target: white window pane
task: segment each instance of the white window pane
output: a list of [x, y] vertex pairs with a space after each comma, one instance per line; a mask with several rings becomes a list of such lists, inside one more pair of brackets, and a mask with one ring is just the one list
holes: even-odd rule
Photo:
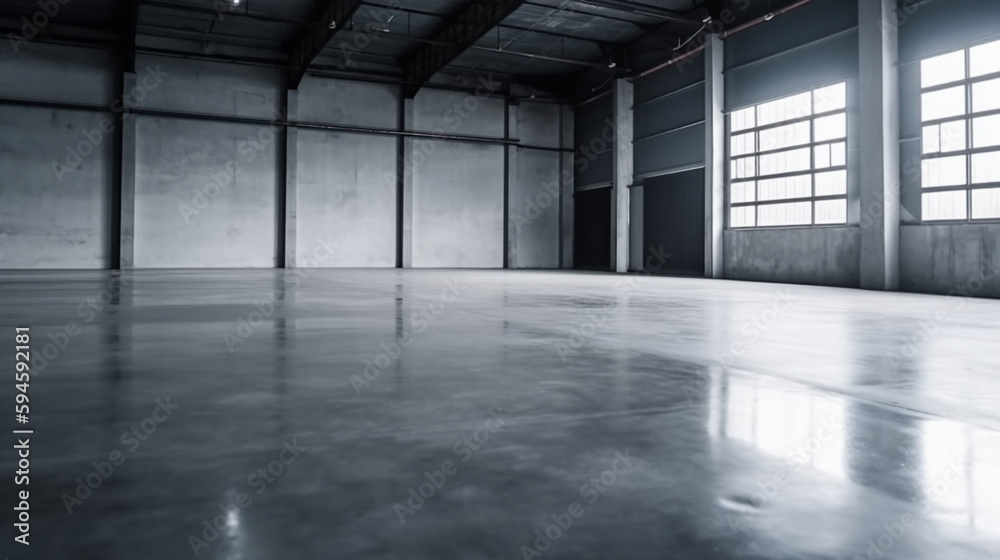
[[758, 185], [759, 197], [759, 201], [779, 200], [797, 198], [806, 198], [811, 196], [812, 190], [811, 175], [800, 176], [779, 178], [759, 181]]
[[745, 182], [743, 183], [731, 183], [731, 202], [734, 203], [755, 202], [756, 182]]
[[923, 154], [939, 153], [941, 151], [940, 140], [940, 125], [923, 126]]
[[781, 149], [809, 143], [810, 139], [809, 121], [806, 121], [761, 131], [760, 134], [760, 151], [764, 151]]
[[846, 165], [846, 142], [839, 142], [831, 145], [831, 162], [832, 166], [842, 166]]
[[821, 113], [846, 108], [846, 83], [840, 83], [824, 88], [818, 89], [814, 91], [814, 113]]
[[756, 157], [749, 157], [732, 160], [731, 179], [740, 179], [756, 176]]
[[759, 105], [757, 108], [757, 118], [758, 126], [763, 126], [807, 116], [812, 114], [812, 92], [807, 92], [801, 94]]
[[734, 112], [732, 118], [731, 130], [735, 132], [756, 127], [755, 112], [755, 108], [749, 108]]
[[764, 155], [760, 157], [760, 175], [762, 176], [809, 170], [811, 166], [810, 148], [803, 148], [795, 150]]
[[985, 183], [1000, 182], [1000, 152], [989, 152], [991, 153], [976, 154], [972, 156], [972, 183], [977, 184]]
[[922, 179], [923, 187], [933, 187], [962, 185], [967, 184], [967, 178], [966, 155], [952, 157], [928, 159], [922, 160]]
[[973, 120], [973, 148], [980, 148], [1000, 145], [1000, 115], [989, 116], [977, 118]]
[[941, 119], [966, 114], [965, 86], [959, 86], [953, 88], [922, 94], [922, 120], [925, 121]]
[[946, 192], [924, 193], [922, 199], [922, 212], [924, 220], [963, 220], [967, 218], [967, 191], [948, 191]]
[[815, 223], [819, 225], [832, 224], [842, 224], [847, 222], [847, 200], [826, 200], [815, 202]]
[[971, 77], [976, 77], [994, 73], [1000, 72], [1000, 41], [994, 42], [974, 47], [970, 51], [970, 63]]
[[816, 169], [821, 169], [831, 167], [831, 146], [828, 144], [815, 147], [814, 150], [814, 160]]
[[987, 219], [1000, 218], [1000, 189], [980, 189], [972, 191], [972, 219]]
[[815, 128], [814, 137], [814, 141], [819, 142], [847, 137], [846, 136], [846, 114], [843, 113], [817, 119], [814, 124]]
[[755, 152], [755, 145], [756, 133], [748, 133], [744, 134], [731, 136], [731, 156], [737, 156]]
[[979, 112], [1000, 109], [1000, 79], [996, 79], [978, 83], [972, 85], [973, 108], [973, 112]]
[[826, 196], [846, 194], [847, 190], [847, 174], [846, 170], [841, 170], [832, 172], [818, 173], [815, 177], [815, 188], [816, 196]]
[[733, 228], [750, 227], [755, 227], [756, 223], [756, 206], [748, 206], [746, 207], [735, 207], [731, 208], [730, 226]]
[[793, 203], [763, 205], [758, 207], [758, 225], [764, 227], [778, 226], [809, 225], [812, 223], [812, 202], [797, 202]]
[[965, 79], [965, 50], [959, 51], [924, 60], [921, 63], [921, 86], [925, 88]]
[[966, 120], [960, 120], [940, 124], [940, 143], [942, 152], [948, 152], [961, 150], [965, 150], [967, 137], [966, 130]]

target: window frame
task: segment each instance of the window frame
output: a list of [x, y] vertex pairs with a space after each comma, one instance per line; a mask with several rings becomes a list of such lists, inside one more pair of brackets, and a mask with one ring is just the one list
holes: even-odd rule
[[[850, 80], [845, 79], [763, 101], [743, 108], [730, 111], [726, 116], [726, 229], [738, 231], [752, 231], [756, 230], [846, 227], [850, 225], [850, 186], [851, 105]], [[732, 170], [733, 162], [740, 159], [754, 158], [756, 163], [755, 172], [759, 170], [760, 156], [793, 151], [809, 149], [809, 168], [804, 170], [766, 175], [757, 175], [735, 179]], [[759, 108], [769, 103], [795, 97], [806, 93], [810, 95], [809, 114], [759, 126]], [[759, 182], [779, 178], [806, 176], [810, 179], [810, 196], [772, 200], [760, 200]], [[803, 202], [810, 203], [810, 224], [760, 225], [760, 207]], [[764, 131], [802, 123], [809, 122], [809, 142], [781, 148], [760, 150], [760, 134]], [[815, 113], [816, 91], [839, 85], [844, 88], [844, 107]], [[843, 200], [845, 205], [845, 221], [834, 223], [816, 223], [816, 203], [830, 200]], [[817, 141], [815, 122], [819, 119], [843, 114], [845, 125], [843, 137]], [[842, 171], [845, 176], [844, 194], [816, 195], [817, 175], [825, 173]], [[844, 164], [816, 168], [816, 147], [844, 144]], [[754, 226], [732, 226], [732, 209], [753, 207], [755, 211]], [[755, 151], [733, 155], [733, 137], [754, 133]], [[733, 185], [742, 183], [754, 183], [754, 200], [750, 202], [733, 202]], [[733, 131], [733, 114], [754, 108], [755, 126]]]
[[[1000, 180], [986, 183], [973, 183], [973, 156], [981, 154], [1000, 153], [1000, 145], [978, 148], [974, 148], [974, 130], [973, 121], [979, 118], [995, 116], [1000, 117], [1000, 108], [977, 112], [973, 110], [973, 85], [1000, 79], [1000, 71], [972, 77], [972, 50], [980, 46], [999, 42], [993, 39], [920, 59], [918, 66], [918, 99], [920, 158], [920, 224], [962, 224], [1000, 222], [1000, 216], [983, 218], [974, 218], [973, 192], [979, 190], [1000, 189]], [[924, 161], [947, 158], [965, 157], [966, 184], [929, 187], [925, 186]], [[925, 94], [958, 88], [964, 88], [965, 111], [959, 115], [927, 120], [923, 118]], [[959, 52], [963, 53], [964, 65], [964, 78], [926, 87], [923, 86], [924, 71], [922, 62], [944, 56], [953, 55]], [[965, 218], [928, 219], [925, 215], [924, 195], [942, 192], [964, 192], [966, 201]], [[965, 129], [965, 148], [960, 150], [942, 151], [940, 144], [940, 127], [947, 124], [963, 122]], [[938, 125], [939, 148], [937, 152], [925, 153], [926, 128]]]

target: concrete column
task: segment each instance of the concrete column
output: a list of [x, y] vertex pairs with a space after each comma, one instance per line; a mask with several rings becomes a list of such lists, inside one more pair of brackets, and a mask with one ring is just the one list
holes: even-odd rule
[[[297, 264], [297, 148], [298, 128], [285, 126], [285, 211], [284, 236], [284, 268], [295, 268]], [[298, 118], [298, 91], [288, 90], [287, 98], [286, 120], [293, 121]]]
[[613, 192], [612, 227], [615, 237], [612, 247], [612, 260], [616, 273], [624, 273], [628, 271], [629, 250], [629, 187], [633, 181], [633, 84], [625, 79], [616, 79], [614, 83], [613, 96], [613, 118], [615, 125], [613, 174]]
[[[516, 228], [517, 211], [516, 200], [516, 188], [518, 148], [514, 146], [505, 145], [504, 149], [507, 160], [505, 172], [505, 222], [506, 232], [505, 236], [506, 250], [505, 268], [518, 268], [518, 258]], [[508, 99], [507, 104], [507, 125], [505, 139], [518, 138], [517, 115], [519, 107], [515, 105], [511, 105]], [[512, 213], [510, 209], [516, 209]]]
[[[410, 138], [404, 138], [402, 156], [402, 170], [403, 176], [402, 185], [403, 189], [402, 220], [402, 268], [412, 268], [413, 228], [413, 167], [407, 163], [413, 161], [414, 140]], [[403, 131], [412, 131], [414, 127], [414, 100], [409, 98], [403, 98]]]
[[[560, 267], [566, 269], [572, 269], [574, 265], [573, 261], [574, 243], [574, 207], [575, 177], [574, 156], [573, 152], [563, 152], [560, 159]], [[564, 149], [573, 149], [574, 137], [574, 112], [571, 106], [563, 105], [560, 111], [561, 140], [560, 147]]]
[[878, 290], [899, 290], [899, 196], [900, 174], [899, 131], [898, 29], [894, 24], [896, 0], [859, 0], [859, 51], [860, 55], [859, 100], [860, 199], [862, 216], [861, 237], [860, 286], [865, 289]]
[[[121, 269], [134, 269], [135, 196], [136, 176], [136, 128], [135, 115], [126, 113], [121, 120], [121, 128], [122, 140], [120, 189], [121, 187], [119, 258], [120, 262], [116, 264]], [[136, 87], [136, 73], [125, 73], [123, 84], [123, 100], [126, 93], [133, 91]]]
[[719, 35], [712, 34], [708, 36], [705, 46], [706, 105], [705, 110], [706, 120], [705, 131], [705, 272], [707, 278], [723, 278], [724, 269], [723, 252], [723, 233], [725, 221], [725, 174], [726, 134], [724, 108], [724, 43]]

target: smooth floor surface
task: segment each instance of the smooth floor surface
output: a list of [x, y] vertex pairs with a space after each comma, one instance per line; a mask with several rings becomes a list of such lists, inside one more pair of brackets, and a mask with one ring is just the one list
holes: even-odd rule
[[[14, 362], [14, 327], [32, 328], [30, 547], [15, 544], [12, 523], [14, 451], [3, 451], [3, 554], [11, 558], [131, 560], [224, 559], [830, 559], [971, 560], [1000, 558], [1000, 301], [723, 281], [565, 272], [413, 270], [234, 271], [0, 272], [0, 319], [8, 365]], [[0, 394], [10, 413], [15, 387], [8, 381]]]

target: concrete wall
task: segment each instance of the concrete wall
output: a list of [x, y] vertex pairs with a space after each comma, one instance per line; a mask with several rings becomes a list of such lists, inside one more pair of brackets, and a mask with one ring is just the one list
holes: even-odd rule
[[[396, 179], [397, 139], [391, 136], [302, 129], [296, 134], [296, 239], [297, 263], [311, 254], [327, 238], [337, 245], [330, 259], [320, 264], [325, 267], [394, 267], [396, 260]], [[296, 119], [305, 122], [394, 129], [399, 125], [399, 88], [386, 85], [307, 77], [299, 88]]]
[[[504, 147], [496, 145], [480, 143], [408, 138], [413, 154], [423, 154], [414, 158], [411, 165], [413, 177], [412, 201], [412, 266], [419, 267], [499, 268], [503, 266], [504, 209]], [[440, 90], [424, 89], [415, 98], [413, 104], [413, 129], [422, 132], [442, 132], [502, 138], [505, 128], [504, 100], [495, 98], [479, 98], [463, 93]]]
[[[114, 179], [113, 136], [101, 131], [101, 125], [114, 126], [110, 112], [0, 105], [0, 268], [106, 268], [110, 265], [112, 188]], [[8, 49], [0, 49], [0, 97], [86, 105], [108, 108], [113, 96], [113, 58], [109, 52], [87, 49], [69, 49], [41, 44], [21, 45], [19, 55]]]
[[135, 214], [135, 267], [147, 268], [275, 267], [277, 230], [276, 199], [278, 186], [276, 141], [261, 142], [259, 151], [246, 139], [258, 137], [262, 129], [259, 125], [139, 116], [137, 120]]
[[859, 227], [823, 227], [818, 228], [763, 229], [759, 230], [726, 230], [723, 236], [724, 274], [727, 279], [805, 284], [845, 287], [858, 287], [860, 283], [860, 258]]
[[571, 170], [562, 176], [562, 155], [556, 149], [562, 147], [560, 120], [561, 106], [537, 103], [522, 103], [512, 109], [511, 135], [528, 145], [551, 148], [547, 150], [528, 148], [512, 148], [509, 225], [509, 267], [514, 268], [560, 268], [561, 211], [562, 193], [567, 183], [572, 184]]
[[905, 291], [944, 294], [956, 293], [989, 297], [1000, 297], [1000, 223], [979, 224], [903, 225], [900, 231], [900, 257], [901, 289]]

